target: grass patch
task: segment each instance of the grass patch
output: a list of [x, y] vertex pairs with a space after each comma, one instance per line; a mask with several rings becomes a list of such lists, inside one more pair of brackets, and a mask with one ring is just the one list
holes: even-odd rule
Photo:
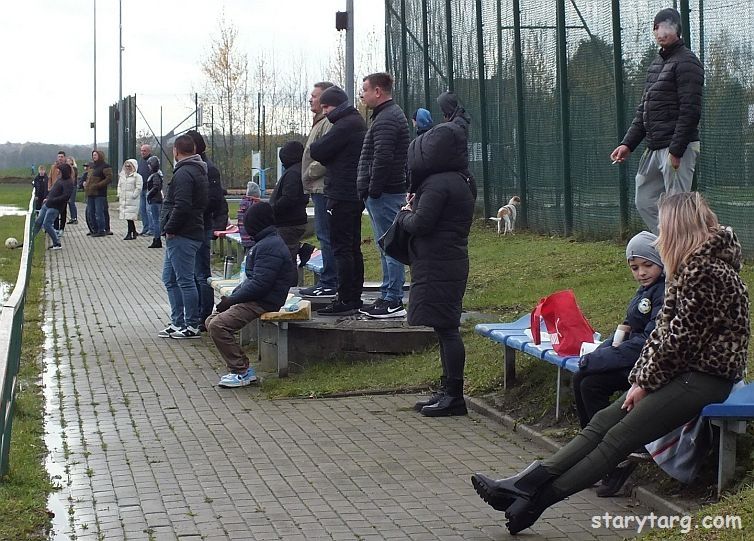
[[[21, 361], [10, 452], [10, 466], [8, 475], [0, 484], [0, 540], [28, 540], [45, 539], [49, 524], [46, 506], [48, 494], [53, 489], [42, 462], [45, 455], [43, 418], [44, 400], [39, 384], [41, 374], [40, 355], [44, 340], [42, 328], [44, 299], [44, 242], [39, 242], [35, 248], [31, 280], [28, 287]], [[15, 283], [20, 262], [21, 250], [10, 250], [0, 247], [0, 280], [7, 283]], [[21, 239], [23, 235], [24, 217], [2, 217], [0, 221], [0, 238], [11, 236]], [[7, 193], [0, 189], [0, 194]]]
[[[32, 193], [32, 189], [31, 180], [27, 183], [0, 183], [0, 205], [15, 206], [24, 209], [28, 208], [29, 203]], [[9, 234], [2, 237], [3, 240], [11, 235]], [[23, 222], [20, 228], [23, 231]], [[18, 267], [15, 268], [17, 273]], [[13, 280], [16, 280], [14, 275]]]

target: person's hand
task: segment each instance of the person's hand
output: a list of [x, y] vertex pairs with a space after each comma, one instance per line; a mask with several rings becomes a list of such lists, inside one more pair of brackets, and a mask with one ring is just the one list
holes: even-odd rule
[[629, 412], [638, 405], [638, 404], [643, 398], [647, 396], [648, 392], [636, 384], [633, 384], [628, 392], [625, 400], [621, 408]]
[[674, 170], [678, 170], [680, 166], [681, 160], [682, 159], [672, 154], [669, 154], [669, 158], [671, 165], [672, 166]]
[[631, 153], [630, 148], [626, 145], [620, 145], [611, 153], [610, 158], [614, 163], [622, 163], [628, 159]]
[[221, 313], [225, 311], [231, 307], [231, 302], [228, 297], [224, 296], [222, 296], [220, 301], [216, 306], [216, 312]]

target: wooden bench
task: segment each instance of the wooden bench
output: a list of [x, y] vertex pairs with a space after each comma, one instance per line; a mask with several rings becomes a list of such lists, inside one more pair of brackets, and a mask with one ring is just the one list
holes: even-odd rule
[[[539, 345], [535, 345], [527, 331], [530, 325], [530, 315], [525, 315], [516, 321], [508, 323], [485, 323], [476, 325], [475, 332], [504, 346], [504, 388], [511, 388], [515, 381], [515, 352], [520, 351], [545, 361], [558, 367], [556, 386], [556, 419], [559, 419], [560, 409], [561, 374], [564, 370], [575, 374], [578, 370], [579, 356], [562, 357], [553, 352], [550, 342], [543, 342]], [[709, 418], [713, 425], [719, 427], [719, 439], [717, 493], [719, 498], [723, 490], [734, 477], [736, 460], [736, 441], [737, 435], [745, 432], [748, 420], [754, 419], [754, 383], [750, 383], [735, 391], [722, 403], [707, 405], [702, 411], [701, 416]]]
[[723, 490], [735, 476], [737, 434], [745, 433], [748, 420], [754, 419], [754, 383], [748, 383], [743, 387], [733, 391], [723, 403], [709, 404], [702, 411], [702, 417], [709, 418], [713, 425], [719, 427], [717, 494], [719, 499]]
[[[252, 341], [253, 336], [259, 337], [261, 324], [271, 324], [275, 326], [276, 330], [274, 338], [277, 350], [277, 372], [279, 377], [287, 377], [289, 371], [288, 352], [288, 321], [311, 320], [311, 302], [307, 300], [297, 300], [298, 309], [291, 311], [287, 310], [288, 303], [294, 296], [289, 294], [287, 303], [278, 312], [267, 312], [263, 314], [256, 320], [245, 326], [239, 333], [239, 340], [241, 345], [245, 345]], [[232, 278], [210, 277], [207, 282], [222, 296], [231, 294], [240, 281], [237, 276]], [[262, 347], [258, 347], [258, 360], [262, 362], [261, 351]]]

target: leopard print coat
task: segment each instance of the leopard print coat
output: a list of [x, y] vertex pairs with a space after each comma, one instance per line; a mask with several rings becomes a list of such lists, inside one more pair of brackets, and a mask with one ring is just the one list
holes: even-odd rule
[[692, 371], [707, 373], [735, 381], [742, 379], [745, 370], [750, 332], [748, 292], [738, 273], [741, 268], [742, 256], [741, 247], [732, 229], [722, 228], [704, 244], [681, 266], [673, 279], [668, 282], [663, 306], [657, 317], [657, 324], [644, 346], [637, 362], [630, 373], [629, 381], [648, 391], [656, 391], [681, 373]]

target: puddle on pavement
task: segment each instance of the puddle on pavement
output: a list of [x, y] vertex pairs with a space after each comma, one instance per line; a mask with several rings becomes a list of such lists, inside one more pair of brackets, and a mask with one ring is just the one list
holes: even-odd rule
[[18, 207], [4, 205], [0, 205], [0, 217], [9, 216], [25, 216], [27, 211]]
[[[68, 484], [69, 480], [68, 475], [65, 470], [64, 457], [64, 450], [61, 425], [54, 409], [56, 405], [55, 400], [57, 393], [56, 366], [54, 356], [54, 338], [51, 318], [46, 318], [43, 330], [45, 336], [42, 381], [44, 387], [45, 405], [45, 442], [47, 449], [47, 455], [45, 459], [45, 466], [53, 485], [62, 488]], [[52, 541], [69, 541], [69, 537], [66, 532], [68, 524], [66, 505], [62, 490], [51, 492], [46, 506], [52, 517], [52, 527], [48, 539]]]

